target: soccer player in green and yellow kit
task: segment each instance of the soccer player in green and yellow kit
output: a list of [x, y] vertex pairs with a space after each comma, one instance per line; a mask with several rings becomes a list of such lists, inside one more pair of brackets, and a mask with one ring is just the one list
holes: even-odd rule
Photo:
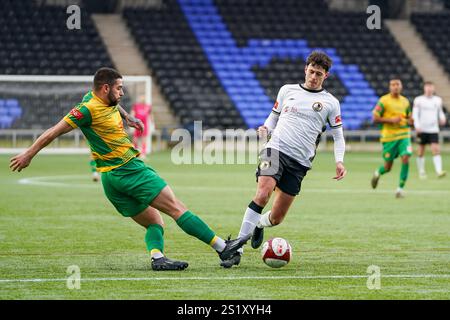
[[407, 98], [401, 95], [402, 87], [401, 79], [391, 79], [389, 87], [390, 93], [381, 97], [373, 111], [373, 119], [375, 123], [379, 123], [381, 127], [381, 136], [380, 140], [383, 147], [383, 154], [384, 164], [375, 171], [371, 181], [371, 186], [375, 189], [381, 176], [391, 170], [394, 161], [397, 157], [401, 157], [401, 169], [399, 186], [396, 192], [396, 197], [400, 198], [404, 197], [404, 188], [409, 172], [409, 160], [412, 154], [411, 134], [410, 125], [412, 124], [411, 109], [410, 104]]
[[94, 182], [98, 182], [100, 180], [100, 176], [97, 170], [96, 163], [96, 162], [92, 155], [91, 156], [90, 161], [89, 163], [92, 175], [92, 179]]
[[188, 234], [195, 237], [209, 245], [217, 251], [222, 261], [228, 259], [233, 255], [247, 242], [248, 238], [240, 238], [233, 240], [224, 240], [216, 235], [200, 218], [187, 209], [183, 203], [177, 199], [169, 186], [152, 168], [145, 165], [143, 161], [138, 158], [139, 152], [134, 147], [123, 125], [122, 116], [126, 119], [128, 124], [136, 128], [143, 129], [142, 123], [130, 116], [118, 104], [124, 94], [122, 77], [115, 69], [101, 68], [96, 73], [94, 77], [93, 90], [87, 93], [80, 104], [71, 110], [61, 121], [41, 135], [28, 150], [10, 159], [10, 168], [14, 171], [20, 171], [28, 166], [35, 155], [57, 137], [79, 127], [90, 144], [92, 156], [101, 175], [104, 191], [107, 197], [117, 210], [125, 217], [130, 217], [136, 222], [147, 229], [145, 240], [147, 248], [151, 255], [152, 270], [184, 270], [189, 263], [169, 259], [164, 255], [163, 220], [159, 212], [164, 212], [174, 219], [179, 227]]

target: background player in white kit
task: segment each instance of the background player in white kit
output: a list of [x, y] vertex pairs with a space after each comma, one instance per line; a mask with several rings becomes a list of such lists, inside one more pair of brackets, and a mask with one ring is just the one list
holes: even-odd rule
[[424, 82], [424, 94], [415, 98], [413, 105], [413, 114], [414, 124], [417, 135], [419, 145], [418, 152], [417, 164], [420, 178], [426, 178], [425, 165], [425, 158], [424, 156], [426, 144], [431, 144], [431, 149], [433, 156], [434, 167], [438, 177], [443, 177], [447, 174], [442, 169], [442, 161], [440, 153], [439, 138], [439, 125], [444, 126], [446, 122], [446, 118], [442, 106], [442, 99], [434, 94], [435, 90], [433, 82]]
[[[300, 191], [301, 183], [307, 172], [311, 167], [321, 135], [326, 129], [328, 123], [332, 129], [336, 166], [336, 175], [333, 179], [340, 180], [347, 174], [343, 163], [345, 148], [339, 101], [331, 94], [322, 88], [322, 83], [328, 76], [332, 61], [325, 53], [314, 51], [307, 58], [305, 70], [305, 82], [301, 84], [291, 84], [285, 85], [280, 89], [273, 109], [263, 126], [258, 128], [258, 135], [271, 138], [260, 154], [260, 161], [257, 171], [257, 192], [245, 212], [240, 230], [239, 237], [245, 236], [253, 233], [251, 242], [252, 248], [258, 248], [263, 240], [263, 228], [275, 226], [282, 222], [296, 196]], [[223, 267], [228, 268], [239, 264], [243, 250], [221, 263]], [[275, 197], [271, 210], [262, 214], [263, 209], [269, 201], [275, 189]]]

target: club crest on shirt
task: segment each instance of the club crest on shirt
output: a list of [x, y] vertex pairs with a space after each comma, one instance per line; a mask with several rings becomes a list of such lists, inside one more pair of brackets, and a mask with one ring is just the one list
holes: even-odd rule
[[322, 103], [318, 102], [316, 102], [312, 105], [312, 109], [317, 112], [320, 112], [323, 108], [323, 107]]
[[261, 170], [265, 170], [269, 168], [271, 166], [270, 161], [262, 161], [259, 165], [259, 169]]

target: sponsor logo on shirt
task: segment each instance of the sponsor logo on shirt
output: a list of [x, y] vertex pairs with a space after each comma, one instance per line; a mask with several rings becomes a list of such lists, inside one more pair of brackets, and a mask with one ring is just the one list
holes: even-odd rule
[[301, 107], [291, 107], [287, 106], [285, 107], [284, 107], [283, 111], [286, 115], [287, 112], [289, 115], [296, 116], [303, 119], [308, 120], [313, 120], [311, 121], [317, 120], [317, 116], [315, 112], [314, 112], [310, 109], [301, 109]]
[[81, 120], [83, 118], [83, 114], [77, 109], [75, 108], [71, 110], [70, 113], [70, 114], [78, 120]]
[[341, 124], [342, 123], [341, 116], [342, 115], [337, 115], [335, 118], [335, 122], [336, 126], [337, 124]]

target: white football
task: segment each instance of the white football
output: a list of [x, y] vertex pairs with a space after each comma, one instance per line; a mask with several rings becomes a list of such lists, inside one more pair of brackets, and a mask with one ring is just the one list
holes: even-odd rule
[[264, 243], [261, 252], [262, 258], [265, 264], [273, 268], [279, 268], [284, 266], [288, 264], [291, 258], [292, 254], [292, 249], [288, 241], [282, 238], [277, 237], [270, 239]]

